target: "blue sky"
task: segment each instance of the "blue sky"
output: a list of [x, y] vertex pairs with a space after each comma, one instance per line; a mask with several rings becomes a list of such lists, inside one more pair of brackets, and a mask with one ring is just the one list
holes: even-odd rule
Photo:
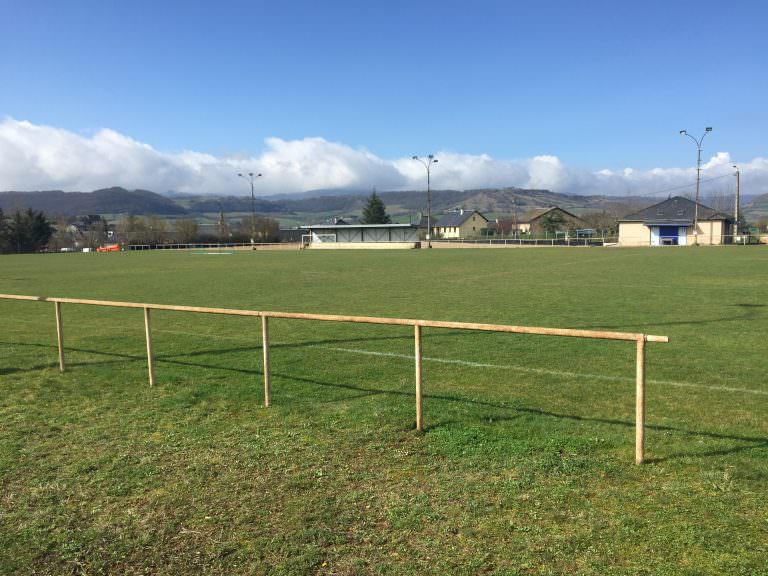
[[[503, 162], [551, 156], [570, 169], [583, 172], [690, 168], [695, 163], [696, 147], [677, 133], [683, 127], [698, 135], [706, 125], [715, 129], [705, 141], [704, 158], [725, 151], [728, 162], [750, 163], [763, 158], [768, 127], [768, 34], [768, 2], [747, 0], [729, 6], [709, 1], [687, 2], [452, 2], [165, 2], [0, 0], [0, 118], [6, 118], [6, 140], [19, 137], [9, 119], [88, 138], [106, 128], [166, 155], [192, 151], [217, 157], [263, 161], [270, 137], [289, 143], [315, 137], [372, 155], [387, 162], [436, 151], [470, 157], [485, 155]], [[41, 177], [40, 185], [69, 180]], [[370, 183], [362, 176], [354, 185]], [[6, 182], [19, 185], [16, 175]]]

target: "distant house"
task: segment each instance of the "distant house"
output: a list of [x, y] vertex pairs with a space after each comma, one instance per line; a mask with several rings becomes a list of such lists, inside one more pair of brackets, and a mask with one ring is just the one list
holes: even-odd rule
[[[678, 195], [627, 216], [619, 221], [619, 245], [626, 246], [688, 245], [694, 243], [694, 226], [696, 203]], [[733, 219], [728, 215], [698, 203], [698, 244], [723, 244], [728, 241], [733, 229]]]
[[541, 235], [545, 233], [550, 233], [558, 231], [563, 232], [583, 228], [587, 225], [581, 218], [557, 206], [550, 206], [550, 207], [533, 211], [522, 215], [518, 222], [519, 233], [526, 234]]
[[488, 219], [479, 212], [475, 210], [469, 210], [459, 209], [447, 214], [431, 227], [433, 236], [438, 238], [453, 239], [465, 238], [480, 235], [481, 231], [486, 229], [488, 225]]

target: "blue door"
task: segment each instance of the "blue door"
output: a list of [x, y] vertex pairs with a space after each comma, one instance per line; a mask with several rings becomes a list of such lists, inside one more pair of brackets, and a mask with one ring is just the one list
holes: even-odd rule
[[659, 237], [661, 245], [678, 245], [678, 238], [679, 228], [676, 226], [659, 226]]

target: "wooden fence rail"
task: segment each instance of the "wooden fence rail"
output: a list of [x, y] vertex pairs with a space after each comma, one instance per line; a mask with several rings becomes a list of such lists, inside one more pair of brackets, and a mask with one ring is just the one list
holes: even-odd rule
[[240, 316], [260, 317], [262, 321], [262, 339], [264, 370], [264, 405], [269, 408], [271, 401], [269, 338], [269, 318], [274, 318], [410, 326], [414, 326], [414, 348], [416, 391], [416, 429], [423, 432], [422, 360], [421, 329], [425, 327], [571, 337], [610, 340], [632, 341], [636, 343], [636, 427], [635, 462], [640, 465], [644, 460], [645, 377], [645, 342], [667, 343], [669, 337], [635, 333], [553, 328], [394, 318], [265, 311], [156, 304], [18, 295], [0, 294], [0, 299], [49, 302], [55, 305], [56, 325], [60, 371], [65, 371], [61, 304], [71, 304], [143, 309], [144, 315], [149, 381], [150, 386], [154, 386], [155, 378], [151, 323], [151, 310], [159, 310]]

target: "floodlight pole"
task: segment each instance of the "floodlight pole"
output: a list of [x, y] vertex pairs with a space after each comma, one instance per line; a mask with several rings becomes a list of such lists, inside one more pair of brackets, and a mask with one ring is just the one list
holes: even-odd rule
[[695, 142], [697, 146], [697, 173], [696, 192], [694, 214], [694, 245], [698, 245], [698, 210], [699, 204], [700, 184], [701, 162], [701, 146], [705, 136], [712, 131], [712, 127], [706, 127], [704, 134], [698, 140], [687, 132], [685, 129], [680, 130], [680, 134], [687, 136]]
[[737, 165], [732, 165], [736, 170], [735, 174], [736, 180], [735, 206], [734, 217], [734, 242], [735, 240], [735, 236], [739, 234], [739, 219], [740, 197], [740, 173], [739, 169]]
[[238, 173], [238, 176], [243, 178], [249, 181], [251, 190], [251, 210], [252, 214], [251, 223], [251, 242], [253, 243], [255, 235], [255, 202], [254, 183], [254, 179], [263, 175], [260, 173], [256, 173], [250, 172], [246, 175], [242, 173]]
[[412, 159], [421, 163], [425, 167], [427, 175], [427, 220], [428, 228], [426, 237], [428, 244], [428, 248], [432, 248], [431, 241], [431, 198], [430, 175], [430, 168], [433, 163], [438, 163], [438, 159], [435, 158], [433, 154], [429, 154], [426, 161], [416, 155], [412, 156]]

